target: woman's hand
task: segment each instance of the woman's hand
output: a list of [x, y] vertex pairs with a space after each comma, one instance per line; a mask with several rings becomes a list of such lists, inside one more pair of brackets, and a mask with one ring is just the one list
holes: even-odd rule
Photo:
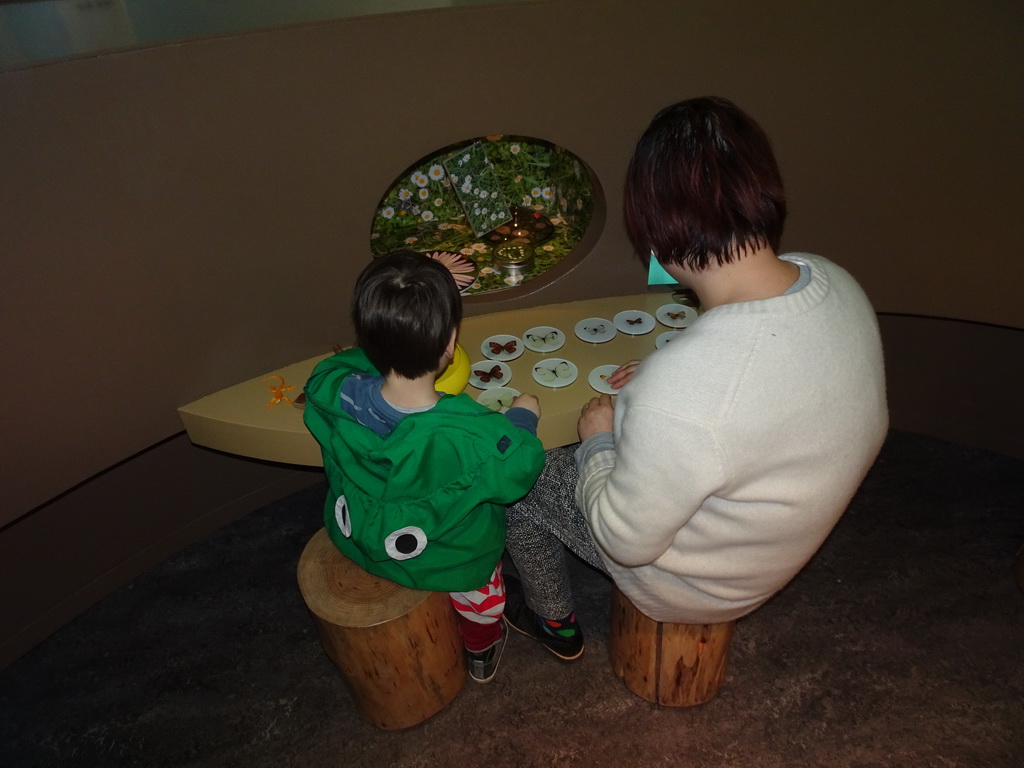
[[637, 360], [632, 360], [622, 365], [605, 380], [612, 389], [619, 389], [629, 382], [641, 361]]
[[585, 440], [592, 435], [602, 432], [612, 432], [614, 421], [614, 404], [610, 396], [605, 393], [597, 397], [593, 398], [582, 407], [577, 429], [581, 441]]

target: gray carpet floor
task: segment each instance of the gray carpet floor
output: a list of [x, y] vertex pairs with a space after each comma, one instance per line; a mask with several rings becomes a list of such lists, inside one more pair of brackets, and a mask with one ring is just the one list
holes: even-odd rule
[[338, 674], [323, 653], [294, 581], [295, 566], [304, 543], [320, 527], [321, 485], [246, 516], [175, 556], [111, 595], [0, 673], [0, 766], [306, 766], [741, 766], [745, 767], [864, 766], [975, 768], [1024, 766], [1024, 599], [1011, 572], [1014, 555], [1024, 539], [1024, 463], [1001, 455], [894, 431], [847, 513], [815, 558], [787, 588], [760, 610], [738, 622], [727, 680], [715, 700], [699, 707], [667, 710], [637, 698], [613, 675], [607, 657], [608, 582], [576, 561], [573, 572], [588, 651], [578, 664], [561, 664], [519, 634], [510, 637], [497, 677], [490, 685], [467, 684], [453, 703], [426, 723], [402, 732], [381, 732], [361, 720]]

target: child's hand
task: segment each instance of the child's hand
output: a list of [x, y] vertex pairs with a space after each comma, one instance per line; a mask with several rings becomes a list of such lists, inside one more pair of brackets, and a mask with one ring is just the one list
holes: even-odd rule
[[613, 389], [618, 389], [624, 386], [630, 381], [636, 369], [640, 364], [641, 361], [636, 360], [632, 360], [622, 365], [607, 378], [608, 385]]
[[524, 393], [515, 397], [512, 402], [510, 407], [519, 407], [524, 408], [532, 412], [540, 419], [541, 413], [541, 409], [540, 404], [537, 398], [530, 394]]

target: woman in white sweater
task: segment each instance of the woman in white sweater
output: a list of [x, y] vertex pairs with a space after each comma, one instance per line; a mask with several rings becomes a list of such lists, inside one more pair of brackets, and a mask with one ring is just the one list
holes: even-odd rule
[[643, 361], [625, 364], [611, 378], [618, 402], [604, 394], [583, 406], [578, 427], [581, 445], [549, 452], [545, 471], [530, 495], [509, 509], [507, 547], [523, 583], [510, 579], [506, 621], [566, 661], [583, 655], [583, 637], [574, 615], [562, 544], [610, 576], [625, 595], [647, 616], [665, 622], [708, 623], [732, 620], [755, 610], [786, 584], [814, 554], [842, 514], [881, 447], [888, 426], [882, 354], [875, 315], [863, 291], [846, 271], [820, 256], [777, 253], [786, 212], [782, 182], [767, 136], [751, 118], [725, 99], [700, 98], [670, 106], [656, 116], [637, 144], [625, 184], [625, 224], [639, 253], [652, 253], [671, 276], [697, 293], [705, 312], [675, 340]]

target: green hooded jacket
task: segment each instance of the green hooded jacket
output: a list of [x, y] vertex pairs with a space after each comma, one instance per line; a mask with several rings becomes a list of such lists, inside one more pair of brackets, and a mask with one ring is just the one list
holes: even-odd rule
[[432, 410], [406, 415], [389, 435], [381, 437], [341, 410], [340, 389], [345, 377], [356, 372], [381, 375], [357, 347], [320, 361], [306, 383], [305, 425], [320, 444], [329, 488], [323, 511], [328, 534], [339, 549], [368, 572], [412, 588], [445, 591], [470, 591], [487, 583], [505, 547], [505, 506], [523, 497], [532, 487], [544, 466], [544, 450], [538, 438], [465, 395], [444, 395]]

